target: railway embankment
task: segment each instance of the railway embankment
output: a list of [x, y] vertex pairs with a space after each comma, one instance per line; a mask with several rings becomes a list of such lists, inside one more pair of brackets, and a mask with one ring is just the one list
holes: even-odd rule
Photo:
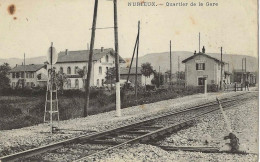
[[172, 99], [149, 104], [147, 104], [126, 108], [122, 110], [122, 117], [115, 117], [115, 111], [108, 112], [91, 116], [84, 118], [80, 118], [69, 120], [63, 121], [54, 124], [61, 130], [56, 133], [52, 134], [49, 133], [50, 127], [46, 124], [41, 124], [34, 126], [19, 129], [0, 131], [0, 156], [2, 156], [41, 146], [49, 144], [70, 138], [85, 134], [89, 134], [114, 128], [127, 124], [150, 118], [156, 115], [165, 113], [174, 109], [180, 109], [188, 107], [202, 104], [210, 101], [214, 101], [216, 97], [222, 98], [232, 96], [245, 94], [247, 92], [228, 92], [226, 93], [209, 93], [207, 99], [201, 94], [193, 95], [180, 98]]

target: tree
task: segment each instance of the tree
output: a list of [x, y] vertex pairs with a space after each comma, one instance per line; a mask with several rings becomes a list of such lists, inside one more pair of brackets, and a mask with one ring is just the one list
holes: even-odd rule
[[142, 67], [141, 72], [143, 76], [144, 74], [145, 78], [145, 86], [146, 84], [146, 77], [150, 76], [154, 71], [153, 70], [153, 66], [152, 68], [151, 63], [147, 62], [145, 63], [144, 63], [140, 66]]
[[82, 79], [83, 83], [83, 87], [85, 87], [85, 82], [84, 77], [86, 73], [86, 70], [85, 70], [78, 68], [77, 72]]
[[8, 76], [8, 74], [11, 69], [11, 68], [8, 63], [4, 63], [3, 65], [0, 65], [0, 90], [7, 88], [11, 87], [10, 86], [10, 80]]
[[66, 84], [68, 80], [67, 79], [67, 75], [60, 71], [57, 73], [55, 72], [53, 76], [54, 78], [53, 77], [54, 82], [57, 87], [58, 90], [62, 90], [61, 91], [63, 95], [63, 90], [64, 84]]
[[106, 73], [106, 80], [110, 82], [111, 88], [112, 90], [112, 81], [116, 80], [115, 79], [116, 73], [116, 68], [114, 67], [110, 68], [109, 68]]
[[[160, 86], [158, 85], [163, 85], [164, 81], [164, 77], [162, 73], [155, 73], [154, 77], [151, 82], [153, 84], [157, 86], [158, 87]], [[160, 77], [160, 82], [159, 80]]]

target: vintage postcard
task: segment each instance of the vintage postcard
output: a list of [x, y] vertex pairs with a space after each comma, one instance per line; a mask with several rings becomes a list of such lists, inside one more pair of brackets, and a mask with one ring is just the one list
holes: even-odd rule
[[83, 0], [0, 0], [0, 161], [67, 161], [146, 162], [173, 161], [186, 162], [217, 161], [221, 162], [230, 161], [237, 162], [258, 161], [259, 153], [259, 92], [259, 62], [258, 0]]

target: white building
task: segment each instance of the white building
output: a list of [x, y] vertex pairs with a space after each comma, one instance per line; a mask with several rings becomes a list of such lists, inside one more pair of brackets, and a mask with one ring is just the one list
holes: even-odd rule
[[222, 62], [218, 59], [205, 54], [205, 49], [203, 46], [202, 52], [198, 53], [193, 53], [195, 54], [190, 57], [189, 57], [182, 61], [182, 63], [185, 63], [185, 77], [186, 85], [189, 86], [200, 86], [204, 85], [205, 77], [207, 77], [207, 84], [214, 84], [220, 86], [221, 76], [221, 65], [222, 67], [222, 74], [223, 82], [228, 83], [226, 82], [230, 83], [230, 78], [229, 80], [230, 75], [228, 73], [224, 74], [225, 69], [224, 65], [226, 64], [222, 61]]
[[25, 81], [25, 87], [31, 87], [40, 86], [42, 87], [46, 85], [47, 83], [47, 66], [42, 64], [36, 64], [38, 65], [31, 64], [29, 65], [19, 65], [10, 70], [9, 75], [10, 80], [10, 84], [12, 88], [21, 88], [23, 84], [23, 81]]
[[[84, 83], [83, 81], [85, 77], [86, 79], [88, 65], [89, 55], [89, 50], [71, 51], [65, 50], [67, 51], [63, 51], [58, 54], [58, 59], [56, 63], [56, 64], [52, 66], [58, 71], [65, 73], [68, 78], [68, 82], [64, 85], [64, 89], [80, 89], [84, 88]], [[90, 82], [90, 86], [92, 86], [101, 87], [105, 81], [106, 79], [106, 73], [109, 68], [114, 67], [115, 67], [115, 54], [113, 49], [112, 48], [104, 49], [103, 47], [100, 49], [94, 49], [93, 54], [93, 60], [91, 77]], [[84, 70], [85, 74], [83, 78], [78, 74], [78, 73], [79, 68], [80, 69]], [[125, 62], [121, 56], [120, 59], [120, 63], [125, 63]], [[48, 65], [48, 69], [50, 69], [50, 65]]]
[[[142, 69], [143, 68], [139, 67], [137, 69], [137, 83], [142, 86], [148, 85], [152, 85], [152, 80], [154, 77], [154, 73], [153, 73], [149, 76], [144, 76], [141, 71]], [[128, 75], [129, 71], [129, 68], [125, 67], [127, 68], [121, 67], [120, 70], [120, 79], [123, 80], [127, 80]], [[136, 67], [132, 67], [130, 71], [129, 78], [130, 83], [135, 83]]]

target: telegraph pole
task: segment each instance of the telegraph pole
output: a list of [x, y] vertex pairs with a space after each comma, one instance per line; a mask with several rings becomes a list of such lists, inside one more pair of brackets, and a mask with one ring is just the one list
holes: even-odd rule
[[180, 82], [180, 57], [178, 55], [178, 85]]
[[98, 0], [95, 0], [94, 11], [93, 15], [92, 30], [91, 37], [90, 50], [89, 54], [88, 69], [87, 78], [85, 86], [85, 95], [84, 112], [84, 116], [85, 118], [88, 114], [87, 109], [88, 111], [89, 106], [89, 102], [90, 86], [90, 81], [92, 69], [93, 52], [95, 36], [96, 25], [97, 15], [98, 4]]
[[245, 68], [246, 80], [247, 81], [248, 77], [247, 79], [248, 75], [247, 77], [246, 65], [246, 56], [245, 58]]
[[200, 52], [200, 31], [199, 33], [199, 54]]
[[222, 64], [222, 46], [221, 49], [221, 77], [220, 86], [220, 90], [222, 90], [222, 80], [223, 82], [222, 73], [223, 69]]
[[23, 84], [23, 88], [25, 88], [25, 75], [26, 77], [25, 72], [25, 52], [24, 55], [24, 73]]
[[118, 44], [118, 28], [117, 11], [117, 0], [114, 0], [114, 29], [115, 45], [115, 59], [116, 75], [116, 116], [119, 117], [121, 116], [121, 108], [120, 91], [120, 76], [119, 65], [119, 61]]
[[138, 34], [137, 41], [138, 39], [137, 43], [136, 56], [136, 67], [135, 82], [135, 97], [137, 101], [137, 84], [138, 86], [137, 79], [137, 75], [138, 69], [137, 71], [138, 67], [138, 60], [139, 46], [139, 42], [140, 28], [140, 21], [138, 21]]
[[170, 83], [172, 80], [172, 61], [171, 48], [171, 39], [170, 41]]
[[158, 81], [159, 79], [159, 85], [158, 83], [159, 86], [157, 87], [160, 87], [160, 65], [159, 67], [159, 77]]

